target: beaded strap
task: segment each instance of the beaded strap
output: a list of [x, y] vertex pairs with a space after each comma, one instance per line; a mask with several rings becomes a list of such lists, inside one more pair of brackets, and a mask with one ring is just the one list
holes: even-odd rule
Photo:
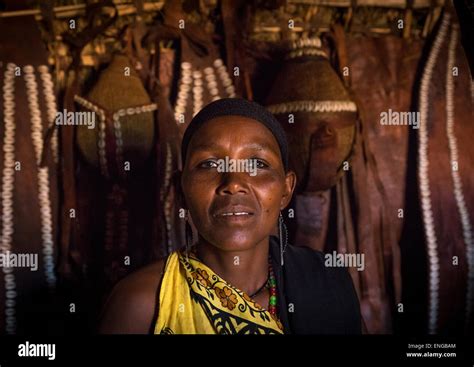
[[214, 101], [220, 99], [217, 81], [214, 69], [213, 67], [208, 67], [204, 69], [204, 72], [208, 90], [211, 97], [211, 100]]
[[202, 109], [203, 105], [203, 86], [202, 75], [201, 71], [197, 70], [196, 70], [192, 72], [193, 80], [194, 85], [192, 89], [193, 95], [193, 117]]
[[28, 100], [31, 119], [31, 133], [33, 145], [38, 166], [38, 200], [39, 200], [42, 240], [46, 281], [50, 290], [54, 289], [56, 282], [56, 276], [54, 272], [54, 247], [53, 236], [52, 213], [50, 196], [49, 167], [39, 167], [43, 146], [43, 127], [38, 99], [38, 87], [34, 73], [34, 67], [28, 64], [24, 69]]
[[[2, 221], [1, 244], [1, 250], [5, 253], [11, 250], [12, 244], [12, 238], [14, 230], [13, 211], [13, 195], [15, 174], [14, 170], [15, 160], [15, 123], [14, 78], [15, 64], [9, 63], [4, 74], [3, 97], [4, 101], [3, 105], [4, 111], [4, 137], [3, 144], [4, 158], [2, 184]], [[5, 287], [5, 329], [8, 334], [14, 334], [16, 330], [16, 295], [17, 297], [15, 277], [12, 267], [2, 267], [4, 275]]]
[[[157, 104], [148, 104], [143, 106], [135, 107], [131, 107], [123, 109], [120, 109], [113, 114], [113, 123], [115, 139], [116, 147], [115, 153], [116, 155], [116, 161], [118, 168], [123, 167], [124, 160], [123, 159], [123, 142], [121, 125], [120, 118], [127, 115], [131, 116], [132, 115], [149, 112], [152, 112], [157, 109]], [[124, 169], [117, 169], [121, 176], [124, 176]]]
[[[38, 69], [43, 86], [43, 93], [46, 103], [47, 117], [49, 125], [50, 126], [54, 125], [56, 116], [57, 109], [56, 98], [54, 92], [54, 86], [50, 72], [48, 66], [44, 65], [40, 65]], [[52, 138], [51, 139], [51, 146], [53, 158], [55, 163], [58, 163], [58, 130], [54, 129]]]
[[269, 259], [269, 286], [270, 290], [269, 305], [268, 310], [272, 316], [276, 317], [277, 315], [277, 286], [271, 259]]
[[[463, 237], [466, 248], [466, 253], [468, 268], [468, 276], [466, 300], [466, 307], [465, 311], [466, 319], [465, 323], [466, 329], [470, 324], [470, 320], [472, 316], [474, 297], [474, 245], [471, 222], [465, 200], [461, 178], [458, 170], [451, 169], [451, 173], [454, 186], [454, 194], [458, 210], [460, 215], [463, 232]], [[448, 56], [446, 86], [446, 108], [447, 124], [446, 128], [451, 162], [458, 162], [458, 151], [457, 140], [454, 131], [454, 79], [452, 70], [456, 63], [456, 57], [455, 52], [458, 39], [458, 30], [453, 26], [449, 43]]]
[[428, 128], [427, 124], [428, 118], [428, 95], [434, 67], [443, 43], [445, 39], [449, 24], [449, 14], [443, 13], [442, 23], [431, 50], [422, 76], [420, 90], [420, 127], [418, 133], [418, 158], [419, 162], [418, 169], [418, 176], [420, 187], [422, 214], [427, 245], [429, 265], [429, 311], [428, 330], [430, 334], [436, 333], [437, 329], [439, 301], [439, 258], [437, 246], [437, 239], [435, 231], [428, 172], [429, 165], [428, 156]]
[[[188, 105], [188, 101], [191, 90], [192, 91], [193, 105], [192, 114], [193, 118], [203, 107], [203, 96], [205, 91], [204, 84], [207, 90], [207, 93], [212, 101], [221, 99], [219, 92], [218, 80], [216, 77], [216, 71], [219, 78], [220, 84], [225, 91], [228, 97], [232, 98], [236, 97], [235, 88], [222, 59], [218, 58], [213, 62], [212, 66], [207, 67], [202, 70], [194, 69], [193, 65], [189, 62], [181, 62], [181, 76], [178, 89], [178, 95], [175, 108], [175, 118], [176, 122], [183, 123], [183, 116], [185, 115]], [[205, 81], [203, 81], [203, 76]]]
[[192, 70], [191, 72], [192, 67], [191, 63], [187, 62], [181, 62], [181, 76], [178, 93], [178, 98], [176, 103], [175, 112], [175, 119], [178, 123], [182, 115], [184, 115], [186, 110], [187, 104], [188, 95], [191, 89], [192, 79]]
[[160, 198], [163, 203], [163, 206], [166, 236], [167, 254], [170, 254], [173, 250], [173, 245], [171, 237], [172, 229], [172, 222], [171, 220], [173, 204], [174, 202], [168, 193], [171, 186], [172, 170], [172, 159], [173, 157], [171, 147], [169, 141], [166, 144], [165, 162], [164, 167], [165, 165], [163, 184], [160, 190]]
[[231, 98], [235, 97], [235, 89], [231, 80], [228, 73], [227, 69], [222, 60], [222, 59], [219, 58], [214, 61], [213, 65], [216, 69], [222, 83], [222, 84], [228, 95], [228, 97], [232, 97]]
[[100, 169], [103, 176], [109, 178], [109, 175], [107, 163], [107, 158], [105, 149], [106, 145], [106, 136], [105, 129], [106, 131], [105, 116], [105, 111], [86, 99], [76, 95], [74, 97], [75, 102], [83, 107], [88, 109], [96, 113], [99, 117], [99, 125], [97, 147], [98, 145], [98, 154]]

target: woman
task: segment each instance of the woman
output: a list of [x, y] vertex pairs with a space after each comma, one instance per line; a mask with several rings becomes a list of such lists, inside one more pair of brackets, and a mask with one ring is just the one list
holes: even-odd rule
[[[235, 333], [268, 334], [294, 333], [299, 334], [360, 333], [361, 326], [359, 304], [348, 272], [343, 268], [325, 268], [323, 255], [311, 249], [287, 245], [283, 228], [281, 212], [290, 202], [296, 182], [296, 175], [288, 169], [287, 143], [283, 129], [271, 114], [258, 104], [241, 99], [222, 99], [209, 104], [194, 117], [184, 135], [182, 145], [183, 169], [181, 176], [181, 188], [185, 206], [198, 232], [198, 239], [195, 246], [187, 245], [186, 249], [172, 253], [166, 260], [156, 262], [122, 280], [115, 288], [109, 299], [100, 329], [104, 333], [176, 333], [231, 334]], [[272, 235], [279, 223], [279, 238]]]

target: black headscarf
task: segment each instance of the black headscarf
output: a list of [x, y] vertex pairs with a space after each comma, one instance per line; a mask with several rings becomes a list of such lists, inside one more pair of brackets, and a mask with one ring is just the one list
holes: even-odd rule
[[185, 131], [181, 146], [182, 162], [184, 167], [188, 146], [191, 139], [195, 132], [207, 121], [222, 116], [240, 116], [249, 118], [259, 122], [268, 128], [275, 137], [279, 147], [284, 168], [286, 173], [288, 170], [288, 145], [286, 136], [282, 127], [276, 118], [262, 106], [254, 102], [239, 98], [225, 98], [213, 102], [205, 106], [192, 120]]

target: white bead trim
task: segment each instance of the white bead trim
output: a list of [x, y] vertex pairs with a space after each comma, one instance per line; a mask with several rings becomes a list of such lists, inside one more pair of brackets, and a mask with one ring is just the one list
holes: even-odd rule
[[306, 48], [304, 49], [299, 49], [291, 51], [285, 56], [285, 59], [291, 59], [298, 58], [304, 56], [320, 56], [328, 59], [328, 55], [322, 50], [314, 48]]
[[357, 107], [355, 103], [351, 101], [316, 101], [305, 100], [301, 101], [295, 101], [272, 105], [266, 107], [268, 111], [274, 114], [282, 114], [296, 112], [341, 112], [345, 111], [350, 112], [357, 112]]
[[295, 49], [307, 47], [320, 48], [322, 47], [322, 43], [320, 38], [318, 37], [313, 37], [311, 38], [307, 37], [304, 37], [292, 42], [290, 46], [291, 46], [291, 49]]

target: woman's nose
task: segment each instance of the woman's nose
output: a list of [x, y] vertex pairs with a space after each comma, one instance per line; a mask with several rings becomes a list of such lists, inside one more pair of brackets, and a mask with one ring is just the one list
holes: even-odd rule
[[218, 189], [218, 194], [224, 194], [231, 195], [239, 193], [248, 193], [248, 182], [247, 182], [249, 174], [245, 172], [224, 172], [220, 174], [222, 175], [221, 183]]

